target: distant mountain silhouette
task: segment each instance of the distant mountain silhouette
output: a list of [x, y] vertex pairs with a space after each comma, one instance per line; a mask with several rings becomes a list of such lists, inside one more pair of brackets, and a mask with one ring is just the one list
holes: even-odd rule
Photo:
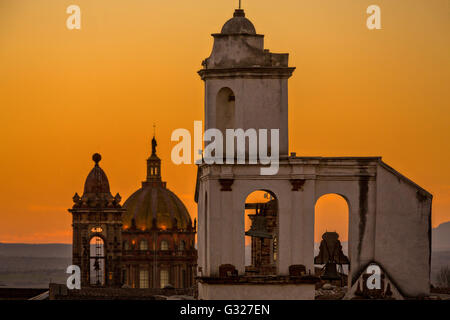
[[33, 244], [11, 243], [0, 243], [0, 256], [13, 257], [33, 257], [44, 258], [42, 257], [51, 258], [67, 258], [72, 256], [72, 244]]
[[441, 224], [436, 228], [433, 229], [432, 236], [432, 243], [433, 251], [445, 251], [450, 250], [450, 221]]
[[[71, 264], [72, 244], [32, 244], [10, 243], [0, 243], [0, 286], [46, 288], [50, 280], [55, 282], [64, 283], [67, 277], [65, 271], [67, 266]], [[432, 259], [432, 282], [435, 278], [435, 275], [442, 266], [450, 265], [450, 221], [444, 223], [433, 229], [432, 236], [432, 246], [433, 250]], [[246, 246], [246, 265], [250, 265], [250, 254], [251, 250], [250, 246]], [[347, 242], [342, 242], [343, 250], [347, 255]], [[315, 251], [314, 256], [318, 254], [319, 243], [315, 243]]]

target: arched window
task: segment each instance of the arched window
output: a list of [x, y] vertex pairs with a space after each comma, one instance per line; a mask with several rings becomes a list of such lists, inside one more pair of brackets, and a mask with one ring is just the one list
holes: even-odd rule
[[146, 240], [141, 240], [139, 246], [139, 248], [141, 251], [148, 250], [148, 241]]
[[128, 241], [124, 240], [126, 241], [123, 241], [123, 250], [129, 250], [129, 245]]
[[160, 249], [161, 251], [165, 251], [169, 250], [169, 245], [167, 241], [166, 240], [162, 240], [160, 244]]
[[182, 240], [180, 241], [179, 250], [181, 251], [185, 250], [186, 244], [184, 240]]
[[169, 285], [169, 274], [168, 270], [162, 269], [160, 272], [160, 287], [163, 288]]
[[235, 128], [235, 96], [233, 92], [230, 88], [226, 87], [221, 89], [220, 89], [217, 95], [216, 102], [216, 128], [220, 130], [225, 134], [225, 129], [231, 129]]

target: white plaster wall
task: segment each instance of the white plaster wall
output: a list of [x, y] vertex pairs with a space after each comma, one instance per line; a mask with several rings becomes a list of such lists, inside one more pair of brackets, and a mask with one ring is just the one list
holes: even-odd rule
[[[431, 207], [431, 200], [429, 196], [422, 202], [418, 200], [417, 191], [421, 189], [394, 171], [386, 170], [378, 159], [370, 160], [360, 160], [354, 159], [334, 160], [330, 158], [325, 160], [307, 159], [302, 162], [290, 159], [281, 162], [279, 173], [274, 176], [261, 176], [257, 165], [222, 165], [204, 166], [200, 184], [199, 213], [199, 266], [203, 266], [204, 276], [218, 276], [218, 269], [221, 264], [233, 264], [241, 275], [245, 273], [244, 231], [244, 208], [246, 197], [252, 192], [258, 190], [269, 190], [278, 198], [279, 235], [278, 274], [287, 276], [289, 266], [293, 264], [304, 264], [308, 270], [314, 271], [314, 213], [316, 201], [323, 195], [333, 193], [341, 195], [346, 199], [349, 206], [349, 256], [351, 264], [349, 282], [351, 287], [352, 281], [368, 263], [374, 261], [383, 267], [400, 290], [407, 295], [416, 296], [429, 293], [429, 243], [428, 236]], [[208, 190], [208, 238], [203, 237], [205, 225], [202, 216], [204, 193]], [[220, 191], [219, 178], [233, 178], [232, 191]], [[291, 179], [306, 179], [301, 191], [292, 191]], [[204, 243], [202, 239], [208, 239], [207, 252], [203, 250]]]
[[[240, 128], [245, 130], [250, 128], [259, 129], [279, 129], [279, 149], [280, 155], [288, 155], [288, 79], [283, 79], [261, 78], [256, 79], [236, 78], [230, 79], [209, 79], [205, 81], [205, 129], [216, 128], [222, 127], [216, 123], [216, 100], [219, 90], [225, 87], [231, 88], [236, 98], [235, 105], [235, 128]], [[267, 144], [270, 146], [270, 139]]]
[[410, 296], [429, 295], [430, 285], [429, 279], [430, 271], [429, 261], [430, 253], [430, 240], [429, 236], [431, 208], [431, 198], [421, 202], [417, 196], [418, 188], [395, 175], [380, 165], [377, 174], [377, 182], [378, 190], [377, 199], [376, 230], [375, 261], [383, 267], [403, 294]]

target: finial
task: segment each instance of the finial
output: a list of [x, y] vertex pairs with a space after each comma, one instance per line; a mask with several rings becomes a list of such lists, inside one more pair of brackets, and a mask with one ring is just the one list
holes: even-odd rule
[[100, 154], [99, 153], [95, 153], [92, 157], [92, 159], [95, 163], [96, 166], [98, 166], [98, 164], [101, 160], [102, 158]]
[[156, 126], [154, 122], [153, 127], [153, 137], [155, 137], [156, 133]]

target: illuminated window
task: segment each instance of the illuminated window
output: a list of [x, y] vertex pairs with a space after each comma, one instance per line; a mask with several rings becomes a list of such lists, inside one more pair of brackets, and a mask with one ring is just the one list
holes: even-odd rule
[[140, 270], [139, 275], [139, 287], [142, 288], [148, 288], [149, 286], [148, 270]]
[[185, 241], [183, 240], [180, 241], [179, 250], [181, 251], [185, 250]]
[[169, 245], [167, 241], [166, 240], [162, 240], [160, 246], [160, 250], [165, 251], [169, 250]]
[[91, 232], [96, 233], [100, 233], [104, 230], [100, 227], [95, 227], [91, 229]]
[[141, 240], [139, 245], [139, 249], [142, 250], [148, 250], [148, 244], [147, 240]]
[[161, 270], [160, 273], [160, 282], [161, 288], [162, 288], [166, 287], [169, 283], [169, 274], [168, 270]]

